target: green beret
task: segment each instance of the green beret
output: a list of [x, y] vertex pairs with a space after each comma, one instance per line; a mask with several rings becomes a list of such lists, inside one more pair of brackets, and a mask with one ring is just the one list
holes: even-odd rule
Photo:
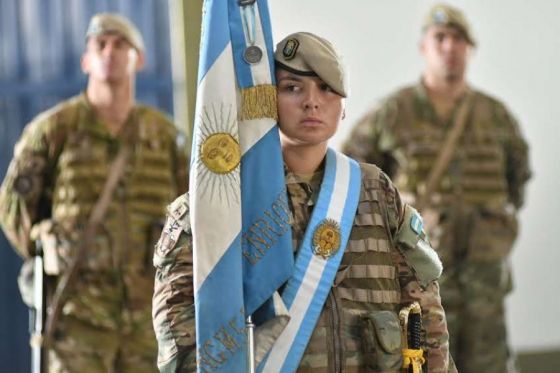
[[348, 96], [348, 81], [342, 60], [330, 42], [314, 34], [306, 32], [299, 32], [287, 36], [277, 44], [275, 54], [275, 60], [278, 67], [300, 75], [317, 76], [321, 79], [338, 94], [344, 97]]
[[454, 27], [460, 31], [468, 42], [475, 47], [476, 44], [466, 18], [461, 10], [450, 5], [441, 3], [443, 4], [437, 4], [432, 7], [426, 16], [423, 26], [423, 31], [425, 31], [431, 26], [437, 25]]
[[108, 33], [117, 33], [121, 35], [136, 49], [140, 52], [144, 52], [145, 47], [142, 35], [135, 25], [126, 18], [116, 13], [98, 13], [91, 18], [86, 34], [86, 39], [92, 36], [96, 36]]

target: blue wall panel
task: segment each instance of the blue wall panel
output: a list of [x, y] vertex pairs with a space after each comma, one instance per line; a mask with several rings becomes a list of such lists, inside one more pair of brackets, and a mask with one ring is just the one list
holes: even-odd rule
[[[106, 11], [118, 12], [130, 18], [141, 30], [146, 42], [146, 67], [137, 77], [137, 101], [153, 105], [168, 113], [172, 114], [172, 90], [169, 37], [168, 2], [164, 0], [0, 0], [0, 177], [3, 179], [16, 142], [25, 124], [42, 111], [62, 100], [78, 93], [85, 88], [86, 78], [80, 68], [80, 58], [85, 46], [85, 33], [89, 20], [94, 13]], [[8, 372], [29, 372], [28, 314], [17, 289], [16, 279], [22, 262], [0, 232], [0, 370]]]

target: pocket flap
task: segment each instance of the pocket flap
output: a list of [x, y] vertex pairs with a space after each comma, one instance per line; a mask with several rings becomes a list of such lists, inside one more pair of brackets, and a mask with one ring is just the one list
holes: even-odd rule
[[401, 331], [399, 322], [396, 313], [389, 311], [380, 311], [376, 312], [372, 312], [370, 316], [373, 322], [378, 340], [382, 348], [389, 353], [396, 353], [400, 351], [401, 347]]

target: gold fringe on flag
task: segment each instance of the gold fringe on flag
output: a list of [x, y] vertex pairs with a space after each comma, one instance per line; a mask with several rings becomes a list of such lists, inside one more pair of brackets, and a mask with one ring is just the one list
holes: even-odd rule
[[251, 87], [242, 89], [241, 92], [242, 98], [242, 102], [240, 120], [248, 120], [264, 118], [271, 118], [275, 120], [278, 120], [277, 111], [277, 98], [276, 87], [273, 85], [258, 85]]

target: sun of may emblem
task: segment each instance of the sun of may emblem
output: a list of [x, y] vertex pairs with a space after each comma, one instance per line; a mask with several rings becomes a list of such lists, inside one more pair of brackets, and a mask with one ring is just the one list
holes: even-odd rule
[[228, 173], [234, 170], [239, 165], [240, 159], [240, 150], [239, 145], [233, 136], [228, 133], [216, 133], [207, 137], [202, 144], [200, 150], [200, 157], [202, 161], [210, 171], [220, 174]]
[[340, 227], [338, 223], [331, 219], [325, 219], [316, 228], [313, 235], [313, 253], [318, 256], [322, 257], [323, 259], [327, 259], [337, 253], [340, 247], [341, 241]]
[[197, 188], [210, 198], [218, 198], [228, 203], [233, 200], [239, 203], [239, 166], [241, 158], [241, 151], [238, 139], [236, 114], [231, 105], [215, 104], [203, 108], [202, 113], [198, 119], [200, 122], [196, 133], [198, 152], [198, 156], [195, 162], [197, 170], [196, 174]]

